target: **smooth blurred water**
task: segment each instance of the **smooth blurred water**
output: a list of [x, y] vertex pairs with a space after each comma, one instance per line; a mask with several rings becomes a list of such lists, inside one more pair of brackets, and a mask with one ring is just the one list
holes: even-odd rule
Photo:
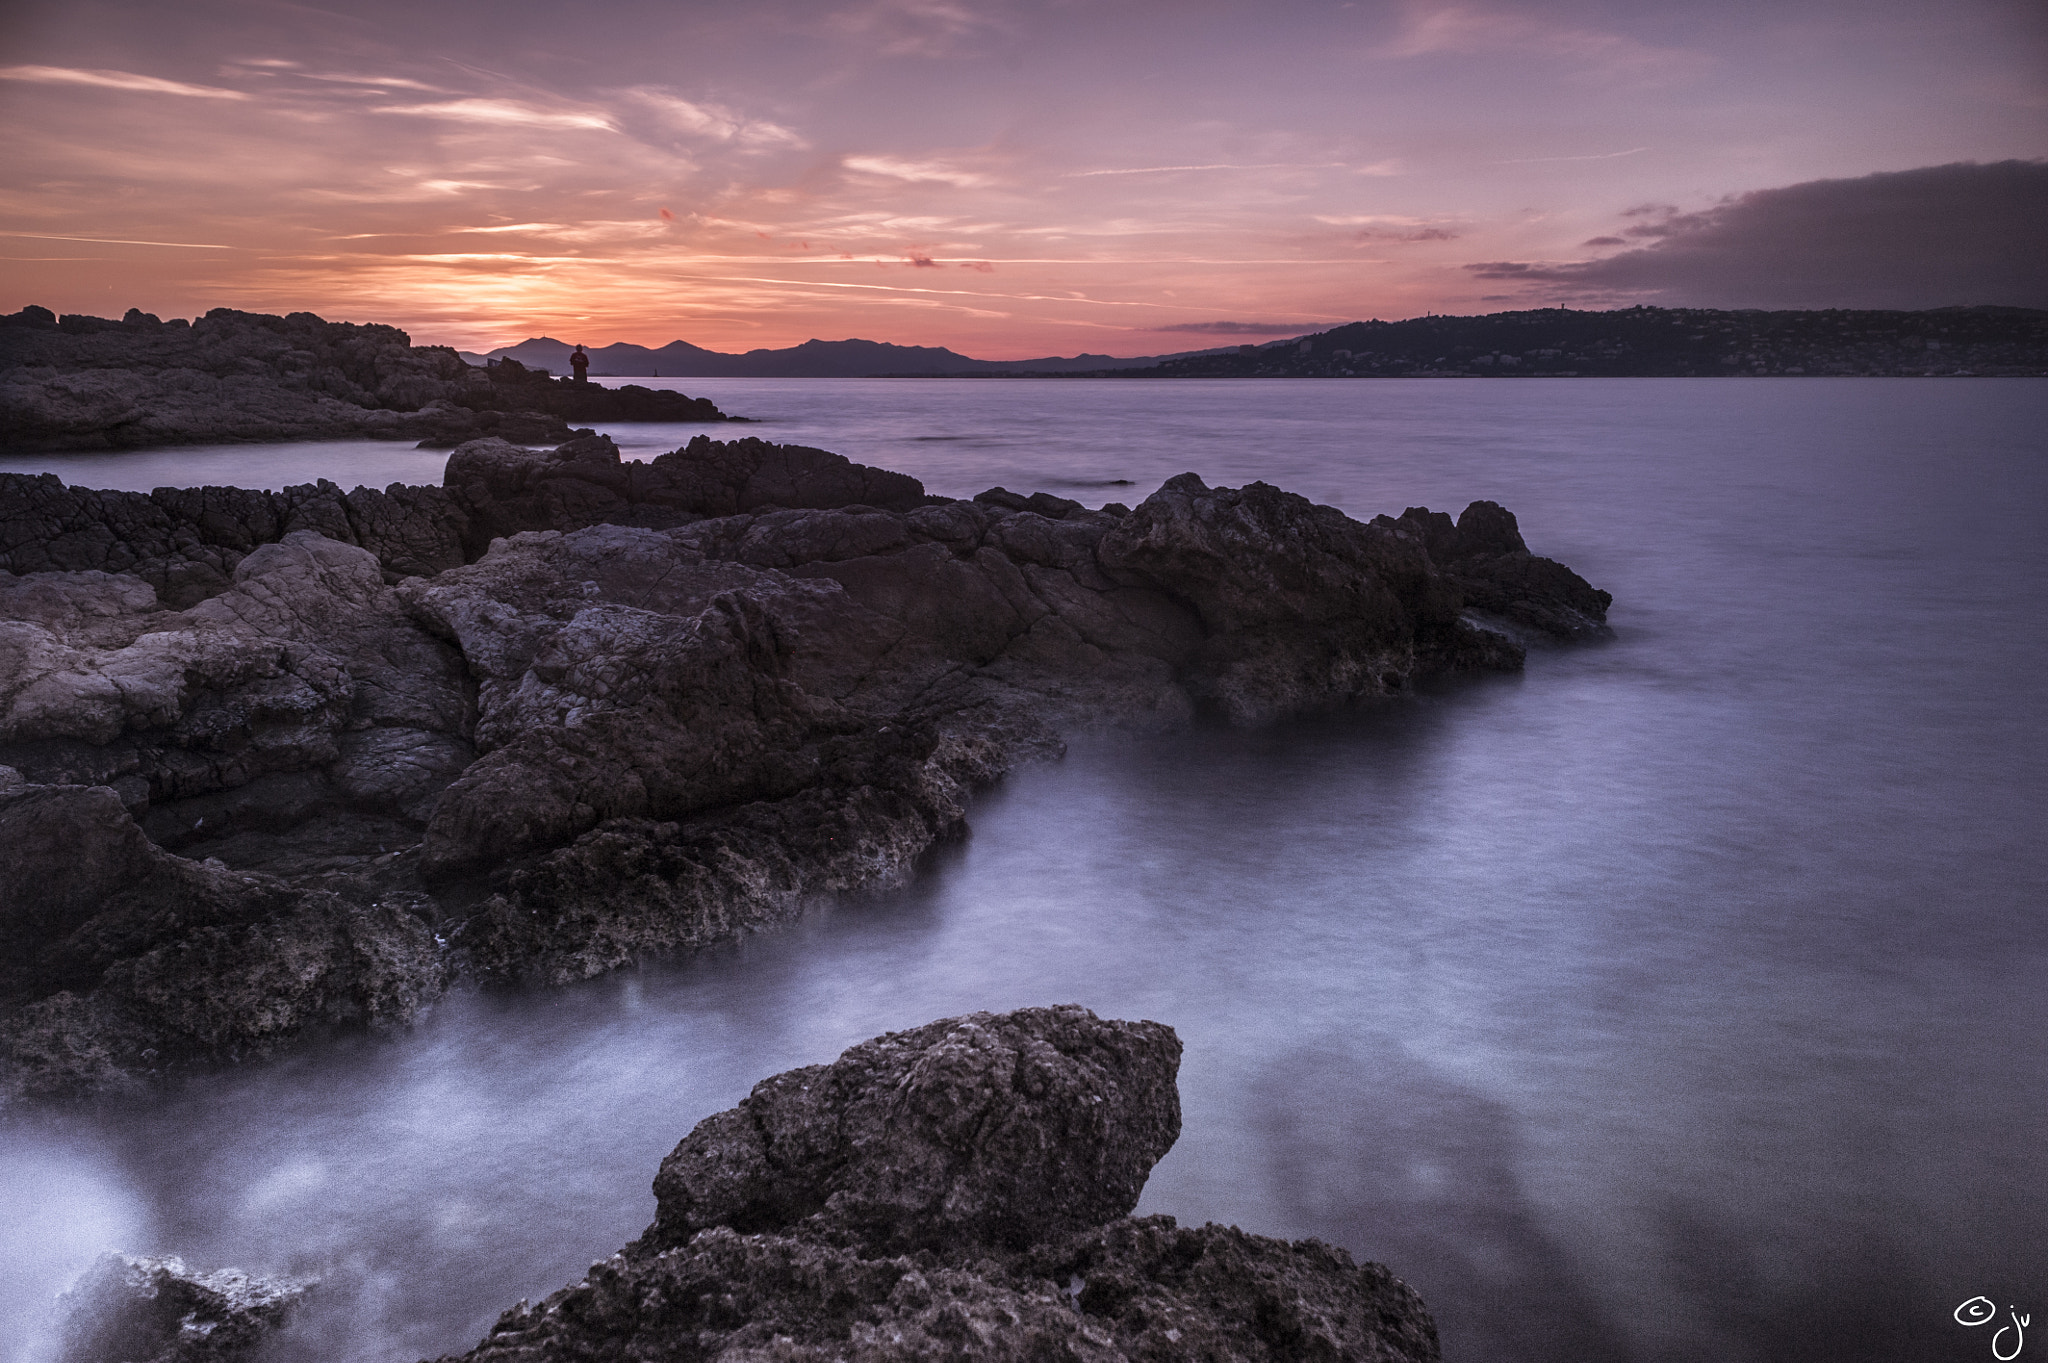
[[[2023, 1314], [2048, 1309], [2048, 850], [2048, 721], [2044, 721], [2048, 382], [1821, 380], [1234, 383], [688, 380], [672, 384], [768, 422], [744, 433], [825, 446], [959, 495], [994, 484], [1130, 503], [1186, 468], [1224, 485], [1259, 477], [1361, 515], [1491, 497], [1516, 510], [1530, 542], [1616, 594], [1614, 644], [1534, 652], [1526, 675], [1453, 685], [1372, 712], [1261, 731], [1084, 743], [1061, 764], [1020, 771], [975, 807], [975, 835], [907, 893], [851, 905], [739, 947], [550, 994], [454, 998], [411, 1036], [330, 1046], [271, 1066], [198, 1079], [156, 1103], [37, 1121], [0, 1135], [0, 1310], [27, 1324], [95, 1247], [178, 1253], [201, 1264], [326, 1274], [324, 1302], [285, 1357], [398, 1360], [468, 1347], [504, 1305], [557, 1288], [646, 1225], [654, 1165], [689, 1127], [779, 1069], [824, 1060], [867, 1035], [964, 1011], [1064, 1001], [1172, 1023], [1186, 1042], [1184, 1135], [1149, 1183], [1141, 1209], [1329, 1240], [1388, 1263], [1430, 1301], [1450, 1360], [1963, 1360], [1988, 1356], [1990, 1330], [1959, 1327], [1949, 1313], [1979, 1293]], [[351, 476], [337, 445], [244, 450], [269, 484]], [[703, 428], [614, 429], [632, 451], [660, 452]]]

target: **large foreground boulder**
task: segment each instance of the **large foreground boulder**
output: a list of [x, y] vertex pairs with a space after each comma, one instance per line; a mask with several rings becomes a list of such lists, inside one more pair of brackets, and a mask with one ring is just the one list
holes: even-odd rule
[[660, 1211], [645, 1237], [543, 1302], [511, 1309], [462, 1363], [563, 1363], [586, 1358], [891, 1363], [901, 1360], [1211, 1360], [1427, 1363], [1440, 1357], [1435, 1327], [1418, 1296], [1386, 1270], [1316, 1241], [1282, 1242], [1215, 1225], [1184, 1229], [1167, 1216], [1127, 1219], [1151, 1167], [1178, 1135], [1178, 1039], [1162, 1024], [1107, 1021], [1073, 1005], [955, 1018], [876, 1038], [822, 1064], [765, 1080], [739, 1108], [707, 1119], [664, 1161], [655, 1185]]
[[740, 1231], [836, 1232], [868, 1248], [906, 1253], [922, 1249], [963, 1254], [970, 1246], [1018, 1250], [1130, 1212], [1152, 1167], [1179, 1137], [1180, 1115], [1175, 1077], [1182, 1047], [1170, 1029], [1155, 1023], [1103, 1021], [1084, 1009], [1072, 1006], [950, 1019], [862, 1043], [832, 1062], [763, 1080], [739, 1107], [703, 1121], [663, 1162], [656, 1178], [657, 1218], [642, 1246], [653, 1250], [685, 1244], [699, 1230], [725, 1225]]

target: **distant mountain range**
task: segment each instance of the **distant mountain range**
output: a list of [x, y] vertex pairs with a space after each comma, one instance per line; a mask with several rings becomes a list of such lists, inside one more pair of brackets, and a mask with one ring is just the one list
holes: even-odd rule
[[[1005, 362], [981, 361], [938, 347], [905, 346], [854, 339], [726, 355], [678, 341], [656, 349], [620, 343], [588, 350], [591, 377], [801, 377], [1068, 375], [1111, 377], [1394, 377], [1852, 375], [2048, 375], [2048, 311], [1998, 306], [1952, 307], [1919, 311], [1845, 310], [1785, 311], [1639, 308], [1605, 311], [1551, 308], [1473, 316], [1430, 316], [1397, 322], [1369, 321], [1258, 344], [1131, 358], [1089, 354]], [[527, 367], [568, 374], [570, 344], [542, 336], [483, 355], [461, 352], [473, 365], [509, 356]]]
[[[1098, 372], [1155, 366], [1167, 361], [1219, 352], [1208, 350], [1130, 358], [1091, 354], [1004, 362], [976, 360], [942, 347], [905, 346], [859, 339], [828, 341], [813, 339], [793, 347], [730, 354], [706, 349], [678, 340], [656, 349], [625, 343], [586, 348], [592, 377], [846, 377]], [[549, 337], [537, 337], [485, 353], [459, 352], [466, 361], [478, 365], [508, 356], [528, 368], [544, 368], [559, 376], [570, 373], [571, 344]]]

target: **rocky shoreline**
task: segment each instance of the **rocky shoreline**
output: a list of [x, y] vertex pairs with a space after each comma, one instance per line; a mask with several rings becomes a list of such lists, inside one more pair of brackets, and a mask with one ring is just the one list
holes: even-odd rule
[[992, 490], [967, 501], [928, 496], [916, 480], [803, 447], [704, 439], [643, 465], [587, 432], [548, 452], [485, 438], [455, 449], [442, 487], [81, 491], [48, 476], [0, 475], [0, 838], [0, 911], [12, 948], [0, 979], [0, 1106], [130, 1087], [172, 1068], [252, 1059], [336, 1027], [403, 1027], [455, 980], [564, 982], [785, 922], [824, 898], [902, 884], [929, 848], [963, 833], [970, 794], [1083, 726], [1181, 726], [1204, 714], [1238, 725], [1399, 694], [1432, 673], [1519, 668], [1524, 636], [1600, 636], [1608, 596], [1524, 546], [1511, 512], [1482, 501], [1453, 518], [1417, 508], [1365, 524], [1264, 484], [1217, 490], [1183, 474], [1132, 509]]
[[510, 360], [472, 368], [450, 347], [412, 346], [406, 332], [387, 326], [327, 322], [310, 312], [278, 316], [217, 308], [192, 322], [162, 320], [133, 308], [119, 321], [29, 307], [0, 319], [0, 450], [58, 451], [124, 449], [163, 445], [352, 438], [404, 439], [443, 449], [486, 435], [540, 445], [569, 440], [573, 421], [723, 422], [732, 420], [707, 400], [630, 384], [616, 389], [558, 379]]

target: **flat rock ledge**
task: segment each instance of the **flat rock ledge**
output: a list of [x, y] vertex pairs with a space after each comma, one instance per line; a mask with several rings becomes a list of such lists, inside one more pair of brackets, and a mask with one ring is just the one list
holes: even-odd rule
[[1418, 507], [1363, 523], [1274, 487], [1213, 488], [1184, 473], [1131, 509], [993, 489], [966, 501], [929, 496], [916, 480], [804, 447], [702, 438], [648, 463], [624, 462], [610, 440], [585, 432], [546, 452], [483, 437], [453, 450], [442, 487], [159, 490], [149, 495], [71, 489], [50, 475], [0, 477], [0, 862], [0, 1105], [113, 1090], [179, 1067], [253, 1059], [335, 1028], [403, 1027], [455, 980], [564, 982], [784, 923], [821, 901], [900, 886], [931, 848], [962, 835], [971, 793], [1085, 727], [1174, 728], [1204, 715], [1240, 726], [1403, 694], [1431, 675], [1520, 668], [1526, 640], [1603, 636], [1609, 596], [1526, 547], [1510, 511], [1477, 501], [1456, 519]]
[[739, 1107], [704, 1120], [663, 1162], [655, 1183], [657, 1219], [644, 1236], [539, 1304], [519, 1303], [459, 1363], [557, 1363], [593, 1359], [895, 1363], [900, 1360], [1066, 1360], [1089, 1363], [1183, 1360], [1425, 1362], [1440, 1358], [1436, 1328], [1418, 1295], [1379, 1264], [1356, 1265], [1345, 1251], [1314, 1240], [1287, 1243], [1216, 1225], [1184, 1229], [1168, 1216], [1129, 1218], [1151, 1168], [1179, 1136], [1178, 1038], [1161, 1023], [1108, 1021], [1073, 1005], [953, 1018], [861, 1043], [837, 1059], [764, 1080]]

